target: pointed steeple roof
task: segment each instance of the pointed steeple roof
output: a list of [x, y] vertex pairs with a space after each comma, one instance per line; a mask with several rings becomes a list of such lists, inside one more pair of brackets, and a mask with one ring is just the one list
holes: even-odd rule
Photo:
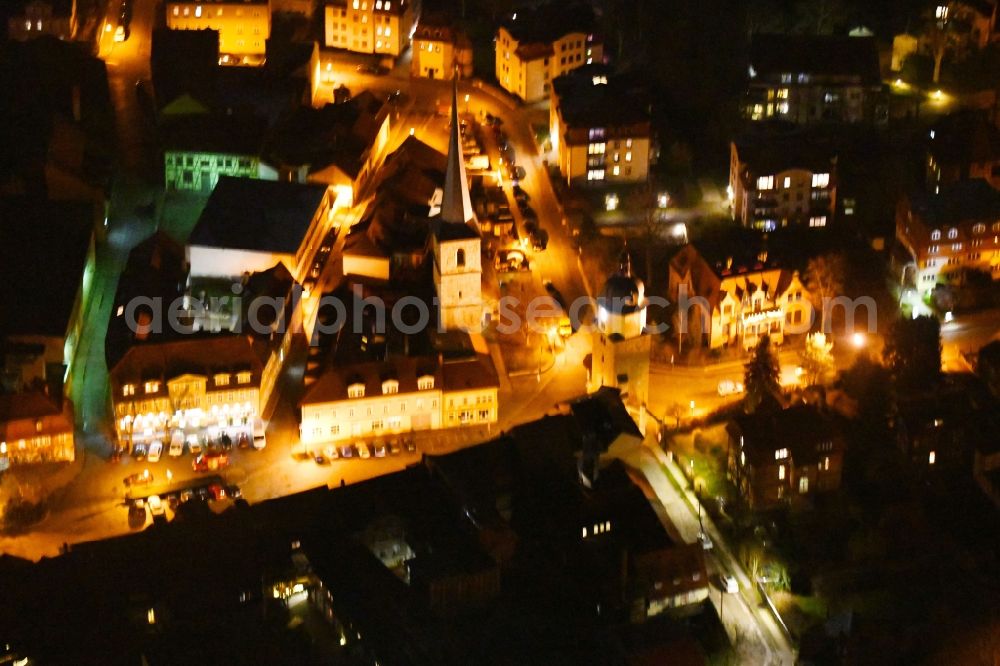
[[453, 88], [451, 116], [451, 123], [445, 180], [440, 216], [441, 221], [446, 223], [463, 224], [473, 220], [474, 216], [462, 152], [458, 114], [457, 89], [457, 74], [453, 78]]

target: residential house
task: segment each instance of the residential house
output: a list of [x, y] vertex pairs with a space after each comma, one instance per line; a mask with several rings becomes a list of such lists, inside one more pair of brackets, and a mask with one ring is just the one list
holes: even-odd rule
[[568, 183], [579, 181], [606, 183], [627, 182], [644, 182], [648, 177], [650, 164], [655, 162], [655, 150], [650, 115], [650, 103], [644, 87], [628, 76], [615, 74], [604, 64], [583, 65], [553, 80], [550, 107], [550, 139], [553, 149], [558, 153], [560, 171]]
[[881, 77], [877, 42], [874, 37], [757, 34], [753, 36], [750, 49], [746, 99], [744, 105], [744, 116], [752, 122], [775, 120], [802, 125], [830, 122], [884, 124], [888, 119], [888, 96]]
[[189, 191], [207, 195], [212, 191], [221, 176], [277, 180], [277, 171], [262, 160], [261, 153], [266, 125], [261, 119], [229, 116], [220, 114], [204, 113], [166, 117], [161, 126], [164, 161], [165, 186], [168, 191]]
[[834, 221], [837, 203], [837, 152], [829, 143], [800, 133], [779, 135], [759, 135], [747, 136], [731, 143], [730, 176], [730, 189], [732, 196], [733, 215], [743, 226], [769, 232], [791, 224], [821, 229]]
[[912, 287], [925, 294], [931, 292], [937, 284], [962, 284], [971, 270], [984, 272], [996, 280], [1000, 277], [1000, 193], [981, 178], [957, 182], [941, 187], [937, 193], [915, 192], [901, 198], [896, 209], [896, 237], [898, 248], [897, 266], [904, 286]]
[[8, 467], [41, 462], [70, 462], [75, 459], [74, 414], [72, 402], [58, 394], [51, 396], [41, 389], [11, 394], [0, 393], [0, 472]]
[[786, 335], [807, 333], [811, 327], [813, 312], [810, 297], [798, 272], [768, 264], [766, 253], [758, 257], [756, 263], [746, 266], [736, 263], [730, 258], [713, 265], [706, 260], [692, 244], [684, 247], [671, 259], [669, 269], [669, 298], [685, 311], [688, 341], [697, 336], [711, 349], [737, 345], [744, 350], [752, 349], [763, 335], [768, 334], [772, 342], [781, 345]]
[[29, 0], [22, 3], [21, 11], [9, 16], [7, 34], [11, 39], [24, 40], [48, 34], [61, 40], [71, 40], [75, 38], [78, 27], [77, 0]]
[[404, 51], [409, 43], [416, 10], [411, 0], [327, 0], [324, 9], [324, 27], [325, 43], [326, 47], [343, 49], [354, 52], [372, 54], [394, 59]]
[[168, 0], [165, 4], [166, 26], [172, 30], [213, 30], [218, 32], [218, 64], [223, 65], [241, 65], [260, 66], [265, 63], [266, 41], [270, 37], [271, 21], [271, 8], [269, 0]]
[[936, 192], [942, 187], [967, 179], [983, 179], [995, 188], [1000, 189], [1000, 130], [987, 112], [980, 110], [963, 110], [943, 117], [935, 123], [929, 133], [926, 152], [926, 186], [929, 191]]
[[462, 79], [472, 77], [473, 57], [472, 44], [467, 35], [462, 31], [444, 14], [424, 12], [421, 17], [412, 37], [412, 56], [410, 74], [415, 77], [447, 79], [457, 72]]
[[495, 40], [495, 75], [501, 87], [529, 104], [548, 98], [554, 79], [584, 64], [599, 63], [604, 61], [603, 40], [595, 31], [595, 19], [591, 5], [576, 2], [568, 4], [552, 2], [533, 9], [523, 8], [506, 17], [498, 29]]
[[773, 412], [766, 410], [736, 417], [727, 425], [728, 441], [728, 471], [742, 497], [752, 509], [766, 509], [807, 498], [814, 494], [835, 490], [840, 487], [845, 451], [845, 443], [839, 428], [830, 415], [811, 405], [799, 405]]

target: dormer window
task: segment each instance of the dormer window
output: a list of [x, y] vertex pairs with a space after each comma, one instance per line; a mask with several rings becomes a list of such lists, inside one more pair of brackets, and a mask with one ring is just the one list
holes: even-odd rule
[[978, 223], [973, 226], [972, 230], [974, 234], [978, 235], [984, 233], [986, 229], [985, 224]]
[[131, 384], [125, 384], [122, 388], [122, 392], [124, 397], [133, 396], [135, 393], [135, 386]]
[[230, 381], [230, 375], [227, 373], [219, 373], [214, 376], [214, 382], [216, 386], [225, 386], [229, 385]]
[[246, 384], [250, 383], [251, 379], [252, 373], [247, 371], [244, 371], [237, 374], [237, 382], [240, 384]]
[[789, 453], [787, 448], [782, 448], [775, 451], [775, 460], [779, 460], [784, 459], [788, 457]]
[[931, 240], [934, 241], [940, 240], [941, 236], [941, 231], [936, 229], [931, 232]]
[[955, 228], [951, 228], [948, 232], [948, 237], [949, 239], [953, 239], [957, 238], [958, 234], [958, 230]]
[[382, 393], [385, 395], [396, 394], [399, 390], [399, 381], [392, 379], [382, 382]]
[[159, 381], [147, 381], [144, 385], [144, 392], [147, 394], [156, 393], [159, 389]]
[[815, 173], [812, 177], [812, 188], [824, 188], [828, 187], [830, 179], [830, 173]]
[[424, 375], [419, 377], [417, 382], [418, 390], [429, 390], [434, 388], [434, 377], [431, 375]]
[[347, 390], [349, 398], [359, 398], [364, 397], [365, 393], [365, 387], [363, 383], [357, 382], [349, 385]]

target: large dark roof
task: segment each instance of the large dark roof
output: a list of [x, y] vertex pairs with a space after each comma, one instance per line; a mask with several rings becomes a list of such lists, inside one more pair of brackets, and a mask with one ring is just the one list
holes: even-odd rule
[[193, 151], [254, 156], [260, 155], [264, 134], [267, 128], [266, 123], [261, 117], [242, 115], [238, 117], [219, 113], [191, 114], [166, 117], [160, 129], [164, 151]]
[[220, 178], [189, 239], [190, 245], [294, 254], [300, 246], [317, 211], [320, 207], [327, 192], [326, 185], [303, 184], [228, 177]]
[[740, 163], [746, 166], [751, 174], [756, 175], [772, 174], [789, 169], [796, 168], [804, 169], [814, 172], [829, 172], [834, 165], [839, 153], [834, 139], [812, 133], [795, 131], [779, 133], [772, 132], [741, 136], [734, 141]]
[[4, 314], [0, 319], [0, 335], [21, 334], [65, 336], [77, 295], [80, 291], [93, 231], [93, 212], [90, 204], [12, 199], [1, 199], [0, 204], [0, 262], [4, 277], [0, 282], [0, 306]]
[[753, 414], [741, 415], [734, 419], [734, 423], [743, 439], [743, 448], [752, 464], [774, 463], [775, 458], [774, 453], [780, 448], [789, 448], [797, 465], [811, 463], [817, 456], [816, 444], [839, 436], [839, 432], [834, 421], [811, 405], [798, 405], [775, 412], [760, 411]]
[[1000, 129], [990, 119], [987, 113], [981, 110], [963, 110], [941, 118], [933, 127], [933, 138], [929, 140], [929, 151], [938, 163], [964, 165], [993, 161], [1000, 158]]
[[[602, 127], [648, 122], [650, 118], [650, 102], [645, 87], [630, 76], [612, 74], [611, 68], [601, 64], [583, 65], [555, 79], [552, 84], [559, 101], [559, 111], [567, 126]], [[594, 77], [602, 76], [606, 83], [594, 84]]]
[[185, 93], [190, 94], [204, 102], [211, 102], [218, 68], [219, 34], [217, 30], [174, 30], [159, 28], [153, 30], [150, 60], [152, 79], [158, 104], [161, 108]]
[[221, 333], [217, 334], [191, 335], [169, 342], [138, 343], [129, 349], [110, 372], [112, 386], [116, 389], [125, 383], [134, 383], [150, 378], [169, 380], [187, 373], [210, 377], [218, 372], [252, 371], [254, 384], [258, 382], [269, 351], [267, 342], [249, 335]]
[[971, 179], [957, 182], [942, 188], [938, 194], [920, 192], [910, 195], [910, 205], [913, 213], [921, 216], [927, 225], [943, 225], [956, 224], [976, 220], [1000, 220], [1000, 192], [993, 188], [984, 179]]
[[833, 36], [760, 34], [754, 36], [750, 50], [750, 64], [759, 77], [785, 73], [794, 75], [807, 74], [815, 76], [856, 77], [865, 83], [878, 84], [881, 80], [877, 44], [874, 38]]
[[551, 2], [536, 8], [522, 8], [505, 18], [502, 24], [518, 42], [534, 42], [549, 43], [572, 32], [592, 32], [595, 27], [595, 16], [590, 4], [579, 2], [566, 3], [560, 2]]

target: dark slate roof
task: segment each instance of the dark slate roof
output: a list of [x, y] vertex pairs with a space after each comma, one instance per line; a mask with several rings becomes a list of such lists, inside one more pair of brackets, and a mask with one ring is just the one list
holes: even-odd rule
[[[518, 42], [551, 42], [571, 32], [592, 32], [595, 28], [595, 17], [591, 4], [580, 2], [563, 3], [559, 2], [551, 2], [536, 8], [519, 8], [517, 13], [506, 16], [502, 24]], [[516, 14], [517, 19], [512, 18]]]
[[751, 134], [740, 137], [734, 141], [740, 163], [746, 167], [751, 174], [760, 175], [771, 174], [794, 168], [800, 168], [815, 172], [829, 172], [834, 168], [839, 152], [833, 137], [822, 136], [814, 132], [795, 132]]
[[260, 155], [267, 124], [261, 117], [243, 115], [238, 117], [219, 113], [209, 113], [166, 117], [161, 127], [162, 144], [165, 151], [193, 151], [239, 155], [256, 156]]
[[744, 451], [753, 465], [774, 463], [774, 451], [783, 448], [789, 448], [796, 465], [813, 463], [817, 457], [816, 444], [838, 436], [838, 430], [832, 420], [811, 405], [799, 405], [774, 412], [763, 411], [739, 416], [734, 419], [734, 424], [743, 438]]
[[220, 178], [189, 239], [189, 244], [203, 246], [294, 254], [300, 246], [317, 211], [320, 207], [327, 192], [326, 185], [305, 184], [227, 177]]
[[[569, 127], [603, 127], [648, 122], [650, 118], [650, 103], [645, 85], [630, 76], [614, 74], [611, 67], [598, 63], [581, 66], [555, 79], [552, 84], [559, 101], [560, 114]], [[604, 76], [608, 83], [594, 84], [594, 76]]]
[[877, 44], [874, 38], [864, 37], [759, 34], [754, 36], [750, 49], [750, 64], [760, 77], [785, 73], [797, 74], [803, 73], [815, 76], [856, 77], [865, 83], [876, 85], [881, 81]]
[[93, 212], [90, 204], [12, 199], [1, 199], [0, 204], [0, 262], [4, 277], [0, 282], [0, 306], [4, 314], [0, 319], [0, 337], [12, 334], [36, 334], [62, 336], [66, 334], [76, 297], [80, 291], [93, 231]]
[[957, 224], [974, 220], [993, 220], [1000, 219], [1000, 192], [993, 188], [984, 179], [972, 179], [957, 182], [942, 188], [938, 194], [918, 192], [910, 196], [911, 210], [922, 217], [927, 224], [934, 225]]
[[942, 118], [933, 125], [934, 138], [929, 140], [928, 149], [938, 163], [965, 165], [991, 161], [1000, 159], [1000, 129], [991, 121], [986, 112], [979, 110], [963, 110]]

